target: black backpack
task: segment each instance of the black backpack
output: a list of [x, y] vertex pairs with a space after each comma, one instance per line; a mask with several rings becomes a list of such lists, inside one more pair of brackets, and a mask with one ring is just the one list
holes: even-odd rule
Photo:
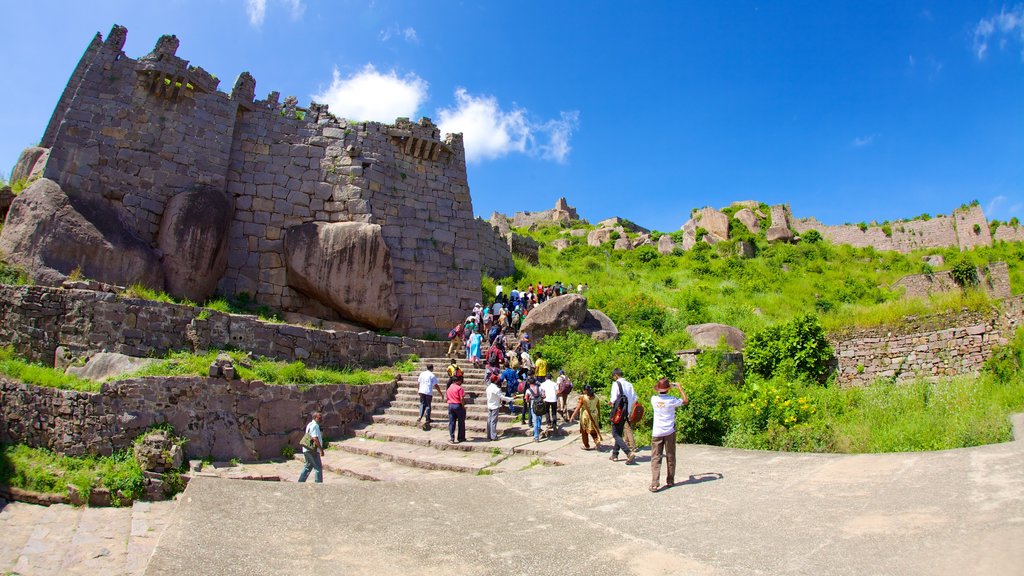
[[538, 391], [538, 395], [532, 399], [532, 410], [535, 415], [541, 416], [547, 413], [547, 404], [544, 399], [543, 395]]

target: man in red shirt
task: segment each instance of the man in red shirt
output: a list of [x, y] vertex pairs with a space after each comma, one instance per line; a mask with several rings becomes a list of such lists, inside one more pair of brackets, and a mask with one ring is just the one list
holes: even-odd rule
[[[450, 443], [455, 444], [466, 441], [465, 430], [465, 426], [466, 410], [464, 404], [464, 390], [462, 386], [463, 380], [461, 377], [454, 377], [447, 388], [446, 395], [449, 411], [449, 422], [448, 426], [450, 437]], [[458, 434], [456, 437], [456, 427]]]

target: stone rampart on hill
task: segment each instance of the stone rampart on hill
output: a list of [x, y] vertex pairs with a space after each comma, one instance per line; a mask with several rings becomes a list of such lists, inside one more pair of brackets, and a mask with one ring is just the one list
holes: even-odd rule
[[894, 333], [885, 328], [858, 331], [830, 338], [838, 362], [837, 383], [843, 386], [863, 386], [883, 377], [899, 381], [922, 377], [929, 378], [978, 373], [995, 348], [1006, 344], [1024, 320], [1024, 296], [1004, 300], [999, 311], [987, 314], [972, 312], [936, 316], [908, 322], [902, 331]]
[[171, 423], [176, 433], [188, 439], [185, 449], [190, 458], [201, 458], [254, 460], [279, 457], [285, 445], [297, 449], [305, 426], [314, 411], [323, 411], [322, 430], [327, 438], [337, 438], [349, 432], [352, 425], [365, 420], [395, 395], [396, 383], [362, 385], [322, 385], [306, 387], [266, 385], [260, 382], [192, 377], [142, 378], [103, 384], [99, 392], [81, 392], [35, 386], [0, 378], [0, 442], [43, 447], [69, 455], [108, 454], [130, 446], [135, 438], [156, 424]]
[[298, 360], [312, 366], [334, 366], [391, 364], [413, 353], [423, 357], [439, 357], [448, 349], [445, 342], [418, 340], [406, 337], [384, 336], [371, 332], [338, 332], [262, 321], [255, 317], [220, 313], [193, 307], [120, 297], [107, 293], [36, 286], [0, 286], [0, 342], [10, 343], [19, 355], [53, 366], [56, 349], [61, 345], [73, 355], [104, 350], [134, 356], [163, 356], [169, 352], [233, 348], [251, 352], [255, 355], [287, 361]]
[[793, 219], [792, 226], [800, 235], [810, 230], [816, 230], [833, 244], [845, 244], [857, 247], [873, 247], [878, 250], [896, 251], [906, 253], [920, 249], [956, 246], [962, 250], [992, 244], [992, 238], [987, 221], [980, 207], [973, 205], [955, 210], [951, 216], [941, 216], [926, 220], [903, 220], [892, 222], [886, 230], [881, 226], [872, 224], [863, 229], [857, 225], [826, 226], [813, 218]]
[[[951, 271], [947, 270], [932, 273], [909, 275], [901, 278], [892, 285], [892, 289], [903, 288], [905, 297], [925, 297], [932, 294], [951, 292], [963, 289], [953, 278]], [[1012, 295], [1010, 281], [1008, 265], [1004, 262], [994, 262], [988, 265], [977, 269], [978, 286], [992, 297], [998, 299], [1008, 298]]]
[[205, 187], [232, 195], [234, 214], [227, 239], [228, 263], [217, 289], [225, 295], [248, 293], [257, 303], [332, 320], [345, 318], [338, 310], [295, 288], [286, 268], [284, 237], [289, 229], [307, 223], [361, 222], [379, 225], [390, 255], [398, 313], [392, 330], [415, 335], [444, 332], [478, 299], [481, 265], [461, 135], [442, 136], [429, 118], [416, 123], [401, 118], [393, 125], [370, 122], [348, 122], [330, 115], [326, 106], [311, 104], [308, 109], [299, 108], [294, 98], [281, 99], [275, 91], [262, 100], [255, 100], [255, 80], [247, 73], [240, 74], [230, 94], [218, 91], [219, 80], [177, 56], [178, 40], [173, 36], [162, 36], [151, 53], [136, 60], [122, 52], [127, 30], [115, 25], [105, 41], [98, 33], [88, 46], [59, 101], [41, 142], [51, 152], [43, 176], [59, 183], [67, 194], [101, 196], [130, 215], [135, 234], [155, 247], [165, 209], [173, 196]]

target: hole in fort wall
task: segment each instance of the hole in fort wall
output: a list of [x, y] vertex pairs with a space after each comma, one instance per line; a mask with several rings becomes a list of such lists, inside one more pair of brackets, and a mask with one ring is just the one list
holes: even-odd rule
[[362, 165], [363, 170], [366, 170], [370, 168], [372, 164], [373, 163], [367, 162], [363, 162]]

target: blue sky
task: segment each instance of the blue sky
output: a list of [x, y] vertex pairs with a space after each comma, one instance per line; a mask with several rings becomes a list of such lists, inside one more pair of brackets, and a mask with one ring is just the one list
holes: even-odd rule
[[181, 42], [178, 55], [218, 76], [227, 92], [242, 70], [254, 74], [259, 98], [271, 91], [329, 103], [337, 116], [393, 122], [396, 116], [431, 117], [445, 129], [464, 132], [471, 160], [467, 168], [476, 214], [548, 209], [562, 195], [592, 222], [617, 214], [658, 230], [677, 230], [693, 208], [747, 199], [790, 204], [796, 216], [814, 216], [829, 224], [914, 217], [922, 213], [945, 213], [977, 198], [991, 218], [1024, 217], [1024, 2], [571, 2], [554, 0], [513, 2], [246, 0], [167, 0], [160, 2], [99, 0], [87, 2], [0, 2], [0, 69], [6, 84], [0, 95], [0, 172], [7, 175], [21, 149], [38, 141], [71, 71], [92, 35], [119, 23], [129, 28], [125, 52], [134, 59], [150, 51], [159, 34], [176, 34]]

